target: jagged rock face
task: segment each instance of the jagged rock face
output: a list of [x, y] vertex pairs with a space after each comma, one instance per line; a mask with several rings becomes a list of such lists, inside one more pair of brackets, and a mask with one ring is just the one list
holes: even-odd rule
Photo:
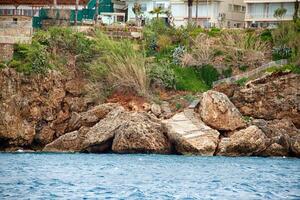
[[291, 138], [291, 150], [294, 155], [298, 157], [300, 157], [300, 135], [297, 135]]
[[93, 101], [89, 98], [85, 97], [84, 92], [84, 80], [71, 77], [66, 77], [56, 71], [52, 71], [45, 75], [38, 75], [26, 76], [19, 73], [12, 69], [2, 69], [0, 72], [0, 111], [1, 115], [0, 120], [0, 136], [1, 146], [7, 145], [10, 146], [29, 146], [33, 143], [40, 145], [44, 145], [52, 141], [56, 138], [68, 132], [68, 125], [71, 114], [75, 112], [82, 112], [87, 110], [89, 105], [93, 105]]
[[100, 152], [106, 150], [104, 147], [107, 147], [108, 143], [112, 143], [113, 137], [114, 139], [116, 129], [121, 125], [121, 123], [125, 121], [127, 117], [125, 113], [125, 109], [120, 106], [118, 107], [107, 114], [106, 118], [105, 118], [93, 126], [88, 132], [85, 137], [85, 139], [83, 142], [83, 149], [89, 152]]
[[219, 132], [207, 126], [199, 119], [192, 115], [194, 114], [187, 111], [174, 115], [171, 119], [164, 121], [164, 126], [172, 144], [174, 144], [175, 148], [178, 153], [185, 154], [194, 154], [206, 156], [211, 156], [215, 153], [219, 140]]
[[256, 155], [258, 154], [267, 148], [268, 139], [267, 138], [263, 132], [256, 126], [252, 125], [245, 129], [239, 130], [240, 131], [236, 131], [228, 138], [222, 138], [220, 142], [218, 147], [218, 151], [217, 155], [230, 156], [247, 156]]
[[171, 153], [171, 147], [167, 137], [163, 134], [162, 127], [159, 121], [147, 113], [127, 112], [123, 107], [119, 106], [114, 109], [110, 112], [99, 122], [89, 129], [85, 129], [68, 133], [60, 137], [45, 147], [43, 151], [79, 151], [99, 153], [112, 150], [113, 152], [120, 153]]
[[133, 153], [137, 152], [142, 153], [171, 153], [171, 146], [167, 137], [163, 133], [161, 123], [154, 121], [152, 117], [146, 113], [133, 113], [128, 115], [128, 120], [124, 121], [115, 132], [115, 136], [113, 141], [112, 150], [118, 153]]
[[224, 130], [231, 131], [235, 130], [239, 128], [245, 127], [245, 123], [239, 111], [231, 102], [225, 94], [219, 92], [213, 91], [209, 91], [204, 93], [200, 102], [199, 112], [202, 119], [206, 124], [218, 130]]
[[82, 143], [84, 139], [85, 135], [89, 129], [85, 127], [82, 127], [80, 130], [71, 132], [66, 134], [65, 134], [52, 142], [48, 144], [44, 147], [43, 151], [48, 152], [78, 152], [82, 150]]
[[254, 126], [255, 125], [261, 129], [270, 140], [270, 143], [266, 150], [260, 153], [260, 155], [267, 156], [288, 156], [290, 153], [290, 139], [295, 136], [300, 135], [300, 130], [297, 129], [294, 125], [291, 120], [285, 119], [268, 121], [261, 119], [256, 119], [251, 122]]
[[[259, 79], [253, 81], [247, 84], [246, 87], [236, 87], [233, 93], [229, 96], [234, 105], [238, 108], [243, 115], [251, 116], [254, 118], [259, 118], [269, 120], [277, 119], [290, 118], [297, 128], [300, 128], [300, 86], [300, 75], [291, 73], [276, 73], [278, 74], [269, 75]], [[221, 87], [217, 87], [218, 91], [226, 93], [231, 93], [230, 91], [225, 89]]]

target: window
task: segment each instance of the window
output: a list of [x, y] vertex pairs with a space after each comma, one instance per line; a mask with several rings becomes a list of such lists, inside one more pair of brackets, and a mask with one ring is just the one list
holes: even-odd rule
[[237, 5], [233, 5], [233, 11], [236, 12], [240, 12], [241, 9], [239, 8], [242, 6]]
[[246, 7], [244, 6], [242, 6], [242, 12], [246, 12]]
[[13, 18], [13, 24], [17, 24], [18, 20], [17, 18]]
[[232, 11], [233, 10], [233, 6], [234, 5], [230, 4], [228, 6], [228, 11]]

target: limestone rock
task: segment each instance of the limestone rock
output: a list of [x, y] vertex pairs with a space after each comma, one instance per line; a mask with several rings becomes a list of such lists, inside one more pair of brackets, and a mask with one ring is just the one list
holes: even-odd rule
[[218, 147], [218, 151], [217, 155], [230, 156], [247, 156], [256, 155], [258, 154], [267, 148], [268, 139], [267, 138], [263, 132], [256, 126], [252, 125], [245, 129], [239, 130], [240, 131], [236, 131], [228, 138], [222, 138], [220, 142]]
[[291, 150], [293, 154], [294, 155], [298, 157], [300, 157], [300, 135], [297, 135], [291, 138]]
[[260, 155], [267, 156], [288, 156], [290, 152], [290, 140], [293, 136], [300, 135], [300, 130], [297, 129], [294, 125], [291, 120], [285, 119], [268, 121], [261, 119], [256, 119], [251, 122], [254, 126], [255, 125], [261, 129], [270, 140], [270, 143], [266, 150], [260, 153]]
[[167, 101], [163, 101], [161, 105], [161, 110], [163, 118], [168, 119], [173, 115], [172, 111], [171, 111], [169, 103]]
[[78, 152], [82, 150], [82, 143], [84, 139], [85, 135], [88, 130], [88, 128], [84, 128], [84, 127], [80, 129], [80, 130], [68, 133], [63, 135], [57, 139], [52, 142], [48, 144], [44, 147], [43, 151], [48, 152]]
[[152, 104], [151, 107], [151, 111], [155, 116], [159, 117], [161, 114], [161, 107], [157, 104]]
[[128, 114], [128, 119], [121, 124], [115, 132], [115, 137], [113, 141], [112, 150], [118, 153], [171, 153], [171, 147], [169, 142], [167, 138], [163, 133], [161, 124], [153, 121], [149, 114], [140, 112], [142, 113], [132, 113]]
[[38, 134], [37, 132], [34, 139], [36, 143], [44, 145], [49, 143], [52, 142], [54, 137], [55, 131], [48, 126], [44, 126]]
[[118, 106], [118, 104], [112, 103], [105, 103], [107, 104], [102, 104], [98, 105], [87, 111], [82, 113], [79, 113], [73, 112], [68, 123], [68, 127], [67, 129], [69, 132], [75, 130], [79, 129], [82, 126], [91, 127], [102, 119], [112, 110], [116, 107]]
[[242, 117], [242, 116], [238, 110], [231, 102], [225, 94], [214, 91], [208, 91], [203, 94], [200, 104], [199, 111], [201, 117], [204, 122], [208, 125], [218, 130], [235, 130], [239, 128], [245, 127], [245, 123]]
[[123, 107], [119, 106], [106, 115], [106, 117], [92, 127], [87, 133], [84, 141], [83, 142], [83, 147], [85, 151], [92, 152], [101, 152], [107, 150], [112, 143], [113, 137], [114, 139], [116, 129], [120, 127], [121, 123], [127, 119], [127, 112], [125, 115], [125, 110]]
[[250, 116], [254, 118], [259, 118], [267, 120], [280, 119], [287, 118], [291, 119], [297, 128], [300, 128], [300, 97], [300, 74], [286, 73], [277, 73], [254, 80], [250, 82], [246, 87], [239, 87], [235, 88], [234, 93], [230, 99], [243, 115]]
[[194, 154], [206, 156], [211, 156], [215, 153], [219, 140], [219, 132], [207, 126], [199, 119], [193, 116], [193, 110], [187, 111], [176, 114], [171, 119], [164, 121], [164, 126], [169, 137], [171, 141], [175, 146], [177, 152], [183, 154]]

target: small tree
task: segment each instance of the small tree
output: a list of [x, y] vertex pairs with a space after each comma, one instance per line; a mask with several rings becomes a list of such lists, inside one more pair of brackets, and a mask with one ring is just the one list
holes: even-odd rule
[[282, 20], [284, 17], [287, 11], [287, 9], [283, 8], [279, 8], [277, 9], [276, 9], [273, 16], [278, 19]]
[[140, 4], [137, 2], [135, 2], [133, 7], [132, 10], [134, 12], [135, 16], [136, 23], [139, 27], [141, 23], [140, 24], [140, 20], [142, 13], [141, 4]]
[[161, 6], [157, 7], [156, 7], [151, 11], [149, 12], [152, 14], [156, 14], [156, 18], [158, 19], [160, 14], [164, 14], [165, 12]]

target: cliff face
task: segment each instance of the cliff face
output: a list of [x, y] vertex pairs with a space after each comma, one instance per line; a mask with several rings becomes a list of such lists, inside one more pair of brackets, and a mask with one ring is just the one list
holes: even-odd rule
[[1, 115], [0, 120], [0, 147], [27, 146], [32, 146], [33, 144], [37, 146], [42, 146], [52, 141], [58, 137], [69, 131], [68, 122], [72, 113], [81, 112], [86, 111], [94, 102], [86, 96], [85, 89], [85, 85], [84, 81], [73, 76], [67, 78], [60, 73], [53, 71], [45, 76], [41, 75], [24, 76], [16, 72], [12, 69], [4, 69], [0, 71], [0, 111]]
[[300, 156], [300, 141], [299, 118], [300, 93], [299, 80], [300, 75], [288, 73], [272, 75], [247, 83], [245, 87], [239, 87], [235, 84], [231, 85], [220, 85], [215, 89], [224, 92], [208, 91], [202, 94], [198, 104], [194, 103], [182, 112], [173, 116], [162, 117], [164, 105], [149, 106], [143, 111], [128, 111], [117, 103], [98, 104], [90, 98], [86, 88], [91, 85], [77, 75], [65, 76], [60, 73], [53, 71], [46, 75], [24, 76], [11, 69], [5, 69], [0, 72], [0, 150], [14, 151], [20, 148], [56, 152], [95, 152], [99, 153], [109, 151], [120, 153], [171, 153], [184, 154], [238, 156]]
[[264, 77], [257, 79], [246, 84], [245, 87], [239, 87], [235, 84], [222, 84], [217, 86], [215, 90], [225, 93], [229, 97], [232, 102], [240, 111], [243, 115], [268, 120], [290, 118], [297, 128], [300, 128], [300, 75], [291, 73], [275, 73], [277, 74], [268, 75]]

